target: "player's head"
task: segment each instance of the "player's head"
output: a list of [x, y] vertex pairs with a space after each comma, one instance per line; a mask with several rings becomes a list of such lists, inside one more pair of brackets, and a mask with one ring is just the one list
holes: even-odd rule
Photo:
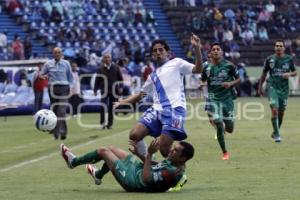
[[280, 55], [284, 54], [285, 50], [285, 44], [283, 40], [281, 39], [279, 39], [275, 41], [275, 47], [274, 45], [275, 54]]
[[193, 146], [189, 143], [184, 141], [179, 141], [181, 142], [175, 143], [168, 156], [168, 158], [172, 163], [177, 164], [183, 164], [188, 160], [192, 158], [194, 154], [194, 150]]
[[168, 59], [170, 48], [166, 41], [161, 39], [153, 41], [150, 49], [152, 57], [153, 60], [159, 63], [163, 63]]
[[60, 60], [60, 59], [62, 56], [62, 52], [61, 48], [57, 47], [56, 46], [53, 50], [53, 56], [56, 61]]
[[223, 51], [221, 47], [220, 43], [213, 43], [211, 46], [210, 53], [211, 59], [216, 61], [221, 59], [223, 55]]

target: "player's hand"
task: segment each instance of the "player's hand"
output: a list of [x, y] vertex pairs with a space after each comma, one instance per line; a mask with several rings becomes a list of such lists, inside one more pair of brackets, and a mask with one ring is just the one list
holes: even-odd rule
[[114, 109], [118, 108], [121, 104], [121, 102], [117, 101], [118, 102], [113, 102], [113, 109]]
[[202, 47], [200, 38], [193, 33], [192, 32], [191, 39], [191, 43], [194, 48], [201, 48]]
[[153, 154], [157, 152], [159, 148], [160, 142], [159, 143], [159, 138], [157, 138], [153, 140], [150, 144], [148, 148], [148, 154]]
[[290, 73], [283, 73], [282, 77], [285, 79], [288, 79], [290, 77]]
[[222, 86], [227, 89], [231, 87], [233, 85], [229, 82], [224, 82], [223, 81]]
[[138, 155], [137, 145], [137, 141], [131, 140], [129, 142], [130, 147], [128, 149], [132, 154], [137, 155]]

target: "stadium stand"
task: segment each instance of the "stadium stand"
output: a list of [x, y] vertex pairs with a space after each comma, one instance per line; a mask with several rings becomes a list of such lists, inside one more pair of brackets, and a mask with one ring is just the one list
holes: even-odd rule
[[[293, 47], [296, 45], [295, 39], [300, 35], [300, 22], [299, 1], [294, 0], [282, 1], [269, 1], [274, 4], [275, 9], [265, 22], [263, 19], [263, 11], [267, 9], [267, 2], [256, 0], [247, 1], [233, 0], [218, 1], [220, 5], [216, 6], [212, 1], [196, 1], [196, 6], [192, 7], [183, 5], [171, 6], [168, 0], [161, 0], [161, 4], [166, 12], [168, 17], [171, 22], [173, 29], [181, 40], [182, 44], [185, 48], [185, 53], [188, 53], [188, 42], [189, 34], [193, 31], [201, 35], [201, 38], [207, 41], [215, 41], [214, 34], [214, 29], [219, 25], [224, 28], [229, 27], [232, 31], [239, 47], [240, 56], [240, 61], [244, 62], [248, 65], [253, 66], [261, 66], [265, 57], [273, 53], [273, 48], [274, 40], [281, 38], [285, 39], [289, 44], [291, 40]], [[259, 40], [257, 36], [254, 37], [254, 44], [250, 47], [243, 44], [240, 32], [248, 26], [255, 34], [260, 26], [265, 26], [269, 34], [269, 40]], [[225, 12], [230, 8], [233, 13], [234, 24], [239, 26], [240, 30], [236, 31], [234, 30], [234, 26], [231, 21], [230, 15], [226, 15]], [[198, 23], [199, 29], [196, 30], [191, 28], [194, 23]], [[287, 52], [295, 55], [296, 48], [291, 48], [293, 52]], [[193, 17], [198, 20], [193, 21]]]
[[[32, 58], [43, 57], [52, 57], [50, 49], [54, 46], [62, 47], [66, 57], [76, 62], [80, 68], [80, 74], [93, 74], [96, 70], [103, 52], [111, 51], [115, 61], [121, 61], [125, 63], [126, 72], [131, 78], [140, 80], [141, 72], [149, 54], [147, 50], [153, 39], [162, 38], [167, 40], [170, 45], [174, 55], [183, 58], [190, 58], [189, 37], [191, 32], [197, 33], [204, 39], [203, 44], [204, 53], [209, 49], [210, 42], [220, 39], [228, 50], [226, 56], [239, 58], [238, 62], [242, 62], [252, 66], [261, 66], [265, 57], [273, 52], [273, 44], [275, 39], [285, 37], [286, 44], [291, 44], [287, 52], [300, 58], [300, 22], [299, 1], [294, 0], [282, 1], [276, 1], [275, 10], [271, 17], [271, 22], [262, 23], [266, 28], [267, 34], [263, 40], [255, 36], [253, 46], [245, 46], [241, 37], [241, 30], [247, 27], [258, 32], [257, 25], [253, 19], [264, 19], [262, 11], [266, 6], [263, 1], [257, 0], [248, 1], [232, 0], [201, 0], [189, 1], [173, 0], [178, 6], [169, 6], [170, 0], [103, 0], [99, 1], [77, 0], [7, 0], [1, 2], [2, 11], [0, 15], [0, 61], [13, 59], [12, 42], [20, 40], [24, 49], [21, 58], [30, 59], [25, 62], [21, 61], [25, 66]], [[19, 108], [27, 114], [32, 112], [33, 97], [32, 89], [21, 81], [20, 72], [16, 73], [6, 69], [8, 77], [17, 85], [14, 91], [8, 91], [12, 87], [0, 82], [0, 114], [4, 112], [17, 113], [12, 108]], [[91, 91], [91, 78], [83, 78], [81, 87], [86, 105], [98, 103], [99, 96], [95, 97]], [[223, 42], [223, 37], [219, 37], [219, 31], [223, 34], [229, 32], [225, 37], [232, 42]], [[49, 103], [49, 98], [46, 90], [44, 97], [45, 108]], [[198, 87], [187, 83], [187, 89]], [[28, 80], [32, 69], [28, 68], [27, 72]], [[33, 52], [29, 55], [24, 55], [30, 51], [30, 44]], [[16, 67], [23, 66], [19, 63], [11, 66]], [[85, 109], [95, 110], [95, 107], [86, 107]], [[191, 81], [196, 83], [196, 79], [190, 76]], [[30, 63], [29, 67], [35, 67], [35, 63]], [[7, 36], [6, 43], [1, 40]], [[14, 47], [20, 47], [17, 41]], [[233, 24], [238, 25], [235, 30]], [[25, 50], [26, 45], [29, 50]], [[231, 40], [230, 29], [232, 36]]]

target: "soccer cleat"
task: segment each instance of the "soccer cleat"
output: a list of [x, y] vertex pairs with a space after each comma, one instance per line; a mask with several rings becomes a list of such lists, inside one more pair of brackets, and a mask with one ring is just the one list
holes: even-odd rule
[[227, 152], [223, 153], [222, 160], [229, 160], [229, 154], [230, 153]]
[[97, 178], [95, 174], [96, 170], [97, 169], [93, 166], [95, 165], [87, 164], [86, 167], [87, 172], [91, 175], [94, 180], [96, 185], [100, 185], [102, 182], [102, 180]]
[[181, 190], [183, 186], [187, 183], [187, 178], [186, 174], [183, 174], [182, 178], [180, 179], [176, 185], [176, 186], [173, 187], [168, 190], [168, 191], [172, 192], [176, 192]]
[[60, 150], [61, 154], [65, 161], [67, 165], [70, 169], [73, 169], [74, 168], [71, 163], [72, 163], [72, 160], [76, 157], [70, 150], [70, 149], [63, 144], [60, 145]]
[[271, 136], [274, 140], [276, 143], [280, 143], [281, 142], [281, 138], [279, 134], [274, 134], [274, 132]]

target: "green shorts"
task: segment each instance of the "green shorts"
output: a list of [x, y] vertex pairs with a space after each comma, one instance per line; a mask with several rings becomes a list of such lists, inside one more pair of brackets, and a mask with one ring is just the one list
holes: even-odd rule
[[222, 101], [217, 101], [209, 99], [208, 99], [206, 103], [206, 110], [209, 116], [213, 121], [218, 122], [227, 122], [234, 123], [234, 103], [232, 99], [227, 99], [221, 102]]
[[277, 91], [276, 90], [272, 88], [268, 88], [267, 90], [268, 100], [269, 98], [269, 103], [271, 108], [276, 108], [280, 111], [284, 111], [287, 105], [287, 103], [288, 97], [282, 96], [284, 95], [279, 95]]
[[131, 154], [130, 154], [125, 158], [120, 160], [116, 160], [114, 163], [114, 174], [117, 180], [123, 188], [127, 191], [136, 191], [137, 189], [145, 186], [142, 180], [141, 173], [143, 169], [143, 165], [136, 157]]

